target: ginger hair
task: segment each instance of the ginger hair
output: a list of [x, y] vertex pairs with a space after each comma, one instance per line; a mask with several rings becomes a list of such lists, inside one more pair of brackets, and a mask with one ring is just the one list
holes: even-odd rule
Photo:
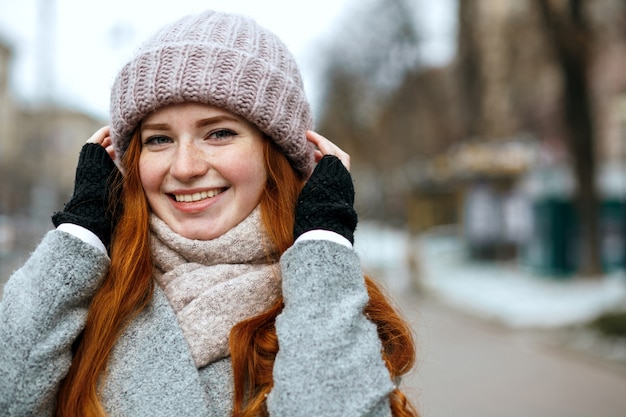
[[[107, 363], [113, 347], [128, 322], [147, 306], [153, 293], [152, 263], [149, 242], [149, 208], [142, 188], [138, 169], [142, 143], [135, 134], [124, 157], [123, 164], [126, 168], [122, 186], [123, 214], [113, 236], [111, 250], [111, 265], [102, 285], [95, 294], [88, 311], [85, 328], [74, 344], [74, 356], [68, 373], [61, 383], [57, 398], [56, 415], [60, 417], [106, 417], [105, 412], [99, 399], [98, 386], [102, 378], [106, 378]], [[239, 323], [232, 329], [229, 340], [234, 378], [234, 391], [233, 417], [268, 416], [265, 400], [273, 385], [272, 373], [274, 361], [279, 345], [274, 323], [283, 306], [282, 297], [274, 306], [260, 315]], [[263, 224], [280, 255], [293, 244], [293, 215], [297, 198], [303, 182], [271, 139], [265, 141], [265, 154], [268, 179], [260, 203]], [[364, 276], [370, 300], [364, 312], [377, 326], [382, 345], [383, 359], [393, 379], [409, 372], [415, 361], [415, 346], [410, 328], [391, 305], [379, 287], [369, 277]], [[418, 416], [417, 411], [403, 393], [397, 388], [389, 395], [393, 417]]]
[[[97, 291], [90, 304], [84, 329], [74, 344], [74, 356], [68, 373], [62, 382], [57, 397], [56, 416], [92, 417], [106, 415], [98, 398], [98, 383], [101, 377], [105, 375], [110, 352], [126, 324], [148, 304], [154, 288], [152, 276], [153, 269], [149, 244], [149, 211], [139, 174], [139, 159], [141, 151], [141, 142], [139, 137], [134, 137], [124, 157], [123, 163], [126, 169], [122, 184], [115, 184], [122, 187], [122, 198], [123, 212], [113, 235], [110, 252], [111, 264], [101, 286]], [[120, 201], [111, 201], [112, 207]]]

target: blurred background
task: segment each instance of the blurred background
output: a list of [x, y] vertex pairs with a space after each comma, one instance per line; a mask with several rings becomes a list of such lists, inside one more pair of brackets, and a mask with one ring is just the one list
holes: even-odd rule
[[[70, 197], [79, 149], [92, 132], [107, 122], [109, 89], [118, 70], [151, 32], [181, 15], [209, 8], [248, 14], [280, 36], [298, 59], [316, 115], [316, 129], [351, 154], [360, 219], [356, 245], [367, 271], [382, 281], [415, 325], [422, 360], [413, 381], [415, 397], [430, 415], [499, 416], [626, 415], [626, 210], [626, 3], [621, 0], [318, 0], [314, 2], [180, 0], [170, 4], [137, 0], [94, 2], [75, 0], [0, 0], [0, 284], [18, 267], [50, 226], [50, 215]], [[534, 359], [537, 374], [553, 365], [562, 379], [553, 381], [568, 397], [538, 395], [524, 400], [517, 415], [511, 408], [520, 397], [501, 394], [502, 410], [453, 393], [463, 379], [449, 367], [466, 367], [468, 351], [449, 349], [466, 341], [448, 339], [456, 331], [481, 340], [479, 361], [483, 366], [466, 381], [486, 380], [499, 366], [488, 367], [492, 346], [517, 347], [547, 355], [542, 347], [550, 346], [548, 358]], [[503, 366], [512, 379], [486, 387], [483, 394], [493, 396], [496, 388], [520, 393], [546, 376], [519, 374], [533, 367], [507, 368], [521, 356], [514, 353], [500, 365], [497, 381], [501, 381]], [[592, 386], [575, 386], [574, 380], [596, 381]], [[450, 378], [440, 385], [432, 384], [447, 372]], [[579, 370], [581, 361], [593, 366]]]

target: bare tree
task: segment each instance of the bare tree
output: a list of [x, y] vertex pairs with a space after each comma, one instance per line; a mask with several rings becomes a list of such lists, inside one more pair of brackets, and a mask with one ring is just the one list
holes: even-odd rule
[[589, 70], [592, 59], [592, 34], [586, 19], [583, 0], [536, 0], [541, 11], [546, 32], [552, 45], [563, 78], [563, 101], [565, 125], [577, 183], [577, 203], [580, 232], [581, 251], [579, 273], [589, 276], [598, 275], [601, 271], [601, 259], [599, 239], [599, 214], [598, 199], [595, 185], [596, 153], [594, 147], [594, 126], [591, 108]]
[[394, 194], [393, 170], [402, 162], [397, 160], [398, 149], [411, 150], [410, 142], [416, 138], [409, 131], [402, 135], [393, 135], [381, 124], [388, 106], [398, 89], [402, 88], [407, 74], [420, 66], [419, 38], [414, 5], [410, 0], [371, 0], [354, 4], [355, 8], [337, 33], [328, 49], [326, 66], [324, 73], [325, 92], [318, 127], [322, 133], [332, 138], [353, 156], [355, 170], [362, 169], [355, 177], [361, 178], [357, 195], [362, 198], [368, 196], [367, 209], [369, 214], [387, 217], [400, 217], [396, 209], [393, 214], [388, 211], [389, 206], [399, 200]]

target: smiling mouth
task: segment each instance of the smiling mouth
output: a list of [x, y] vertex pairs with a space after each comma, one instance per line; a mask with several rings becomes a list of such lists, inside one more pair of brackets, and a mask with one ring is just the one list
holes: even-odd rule
[[170, 196], [177, 202], [195, 202], [215, 197], [225, 191], [227, 189], [223, 188], [221, 189], [217, 189], [206, 191], [199, 192], [191, 194], [171, 194]]

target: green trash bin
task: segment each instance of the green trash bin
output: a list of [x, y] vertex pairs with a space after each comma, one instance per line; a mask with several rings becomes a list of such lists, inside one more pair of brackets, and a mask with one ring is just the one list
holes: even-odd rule
[[570, 275], [576, 271], [578, 246], [576, 213], [573, 202], [565, 198], [547, 197], [533, 203], [533, 236], [527, 248], [527, 260], [531, 267], [539, 273], [552, 276], [563, 277]]

